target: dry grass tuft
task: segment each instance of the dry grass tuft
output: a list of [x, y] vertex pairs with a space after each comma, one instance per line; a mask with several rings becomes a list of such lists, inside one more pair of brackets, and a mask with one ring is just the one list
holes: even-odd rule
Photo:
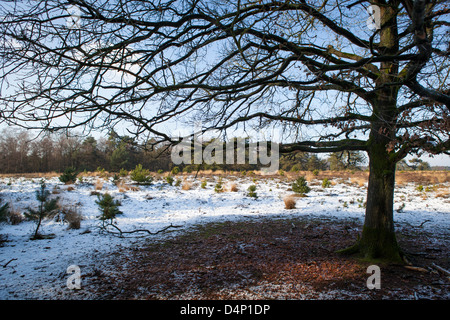
[[141, 189], [139, 187], [135, 186], [128, 186], [129, 190], [132, 191], [138, 191]]
[[129, 186], [122, 181], [119, 181], [116, 185], [118, 189], [119, 192], [122, 193], [126, 192], [126, 191], [130, 190], [130, 186]]
[[192, 187], [192, 183], [191, 183], [187, 181], [186, 181], [184, 182], [183, 182], [182, 186], [182, 190], [185, 190], [186, 191], [191, 189]]
[[52, 191], [52, 194], [59, 194], [60, 193], [60, 189], [59, 186], [55, 186]]
[[10, 212], [9, 211], [8, 218], [9, 222], [13, 225], [17, 225], [21, 223], [26, 219], [24, 217], [20, 212], [14, 211]]
[[98, 178], [95, 182], [94, 186], [96, 191], [102, 190], [103, 188], [104, 181], [99, 179]]
[[351, 183], [356, 185], [360, 187], [364, 187], [366, 184], [368, 182], [366, 177], [354, 177], [350, 178], [350, 180]]
[[232, 182], [231, 182], [228, 187], [228, 190], [231, 192], [237, 192], [239, 190], [236, 183]]
[[80, 229], [81, 223], [83, 219], [82, 215], [79, 213], [77, 207], [73, 206], [70, 206], [66, 207], [62, 207], [61, 210], [64, 216], [64, 220], [69, 223], [68, 229]]
[[7, 219], [11, 225], [17, 225], [21, 223], [25, 220], [24, 216], [15, 208], [13, 203], [11, 200], [9, 203], [9, 209], [7, 215]]
[[296, 201], [294, 197], [292, 196], [288, 196], [284, 198], [285, 209], [295, 209], [296, 207]]
[[436, 193], [435, 197], [438, 198], [443, 198], [447, 199], [450, 198], [450, 191], [446, 190], [445, 191], [441, 191], [437, 193]]

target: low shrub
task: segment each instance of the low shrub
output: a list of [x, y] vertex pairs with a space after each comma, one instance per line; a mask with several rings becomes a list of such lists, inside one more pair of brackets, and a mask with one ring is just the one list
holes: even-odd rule
[[327, 188], [331, 186], [331, 182], [328, 178], [324, 178], [326, 179], [323, 179], [322, 184], [322, 188]]
[[130, 172], [130, 177], [132, 180], [138, 184], [144, 185], [148, 185], [152, 183], [153, 179], [154, 178], [150, 175], [150, 171], [146, 169], [143, 169], [142, 165], [140, 164], [138, 165], [137, 165], [135, 169]]
[[175, 166], [176, 167], [172, 168], [171, 173], [174, 175], [178, 174], [180, 171], [179, 167]]
[[293, 192], [304, 195], [309, 192], [310, 192], [311, 189], [310, 188], [307, 184], [307, 182], [304, 176], [301, 176], [293, 182], [292, 187]]
[[122, 204], [117, 200], [113, 200], [115, 199], [108, 193], [103, 194], [105, 195], [98, 195], [98, 200], [94, 201], [99, 207], [101, 214], [101, 215], [97, 217], [104, 223], [108, 220], [110, 220], [111, 225], [118, 214], [122, 214], [118, 207]]
[[257, 188], [256, 185], [250, 185], [247, 190], [248, 192], [248, 196], [256, 199], [258, 197], [256, 191]]
[[47, 238], [39, 233], [39, 229], [41, 225], [43, 219], [51, 215], [59, 208], [58, 203], [59, 198], [53, 199], [49, 199], [50, 193], [46, 188], [46, 184], [42, 180], [40, 188], [36, 192], [36, 198], [39, 202], [39, 206], [37, 210], [31, 208], [27, 208], [27, 212], [25, 212], [25, 216], [28, 220], [32, 220], [36, 221], [36, 228], [32, 237], [31, 236], [31, 240]]
[[223, 187], [222, 180], [220, 177], [214, 188], [214, 190], [216, 193], [220, 193], [224, 191]]
[[174, 179], [172, 175], [168, 175], [166, 178], [166, 182], [170, 185], [172, 186], [174, 181]]
[[74, 183], [78, 174], [76, 171], [76, 169], [72, 167], [68, 167], [70, 168], [66, 168], [63, 173], [59, 176], [59, 180], [64, 183], [68, 184], [70, 183]]

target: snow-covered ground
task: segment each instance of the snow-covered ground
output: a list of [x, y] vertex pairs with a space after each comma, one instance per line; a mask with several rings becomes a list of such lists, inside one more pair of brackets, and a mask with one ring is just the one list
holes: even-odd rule
[[[139, 190], [120, 192], [111, 180], [105, 179], [101, 193], [108, 192], [121, 202], [122, 215], [117, 216], [116, 224], [123, 231], [146, 229], [154, 233], [172, 224], [184, 226], [175, 232], [180, 232], [194, 225], [220, 220], [253, 219], [264, 217], [280, 218], [298, 216], [363, 219], [366, 187], [353, 184], [348, 180], [335, 179], [336, 184], [327, 189], [322, 188], [321, 181], [311, 181], [312, 190], [307, 197], [297, 199], [296, 209], [288, 210], [284, 208], [283, 198], [292, 193], [289, 182], [274, 178], [254, 177], [231, 177], [240, 190], [233, 192], [215, 193], [214, 188], [217, 178], [209, 177], [206, 189], [200, 188], [200, 179], [194, 181], [192, 176], [186, 178], [193, 183], [191, 190], [182, 190], [181, 186], [170, 186], [161, 178], [149, 186], [140, 186]], [[71, 299], [75, 293], [67, 288], [67, 268], [72, 265], [80, 266], [82, 275], [101, 271], [111, 254], [125, 247], [139, 246], [145, 233], [131, 234], [122, 238], [104, 232], [100, 229], [99, 212], [95, 195], [91, 195], [97, 177], [86, 177], [84, 182], [65, 186], [56, 178], [45, 179], [49, 191], [60, 188], [58, 196], [63, 206], [75, 206], [84, 218], [79, 229], [69, 231], [67, 223], [54, 220], [45, 220], [40, 230], [42, 234], [55, 234], [53, 239], [29, 240], [35, 228], [35, 222], [27, 221], [14, 225], [4, 223], [0, 224], [0, 236], [4, 241], [0, 249], [0, 299]], [[448, 238], [450, 227], [450, 198], [436, 196], [438, 191], [417, 191], [414, 183], [397, 187], [395, 197], [395, 209], [403, 208], [400, 213], [395, 212], [395, 220], [398, 225], [407, 224], [418, 226]], [[0, 198], [10, 204], [16, 212], [24, 212], [27, 207], [36, 207], [35, 191], [39, 188], [41, 179], [3, 178], [0, 182]], [[258, 199], [247, 197], [247, 187], [256, 183]], [[150, 238], [156, 239], [174, 234], [161, 233]], [[449, 183], [440, 185], [440, 192], [450, 187]], [[230, 181], [224, 177], [223, 182], [225, 189]], [[75, 187], [73, 191], [66, 191], [69, 186]]]

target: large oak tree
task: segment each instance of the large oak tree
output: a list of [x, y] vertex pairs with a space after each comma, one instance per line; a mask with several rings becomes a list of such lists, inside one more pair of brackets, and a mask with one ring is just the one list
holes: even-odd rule
[[[449, 131], [449, 20], [450, 9], [446, 1], [396, 0], [353, 1], [257, 0], [161, 0], [157, 1], [119, 0], [86, 0], [50, 1], [1, 1], [1, 45], [0, 58], [2, 63], [1, 118], [23, 126], [52, 130], [83, 125], [101, 128], [124, 122], [134, 134], [151, 136], [175, 143], [166, 123], [190, 119], [202, 120], [206, 127], [227, 130], [249, 124], [283, 128], [281, 152], [301, 151], [318, 153], [339, 152], [345, 150], [367, 152], [370, 170], [365, 221], [361, 238], [350, 250], [368, 257], [399, 261], [401, 255], [395, 237], [393, 218], [393, 201], [396, 163], [410, 153], [427, 152], [433, 154], [448, 153], [450, 148]], [[375, 13], [371, 26], [366, 25], [369, 4]]]

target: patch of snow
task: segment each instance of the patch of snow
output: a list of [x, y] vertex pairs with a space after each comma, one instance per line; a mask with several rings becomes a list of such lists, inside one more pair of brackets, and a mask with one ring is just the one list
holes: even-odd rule
[[[139, 190], [122, 192], [109, 180], [105, 180], [101, 193], [108, 192], [121, 202], [122, 215], [117, 216], [116, 224], [123, 231], [147, 229], [153, 233], [171, 224], [184, 226], [177, 233], [196, 225], [216, 221], [265, 218], [282, 218], [300, 216], [337, 219], [342, 218], [364, 219], [364, 202], [366, 198], [366, 188], [343, 182], [325, 190], [319, 185], [312, 185], [307, 197], [297, 199], [296, 209], [288, 210], [284, 208], [283, 198], [290, 193], [288, 183], [277, 179], [257, 179], [257, 200], [246, 196], [248, 187], [255, 183], [249, 178], [239, 178], [234, 181], [239, 188], [238, 192], [214, 193], [214, 181], [210, 180], [206, 189], [202, 189], [198, 180], [190, 190], [183, 190], [179, 187], [169, 185], [160, 180], [149, 186], [140, 186]], [[122, 247], [140, 246], [143, 241], [136, 236], [121, 238], [101, 231], [98, 217], [100, 213], [96, 204], [97, 197], [91, 194], [96, 177], [89, 177], [84, 182], [72, 185], [74, 191], [67, 191], [68, 187], [55, 178], [45, 179], [49, 191], [56, 190], [62, 206], [75, 206], [84, 217], [79, 230], [68, 230], [68, 224], [46, 219], [40, 229], [43, 234], [55, 234], [54, 239], [38, 240], [29, 240], [35, 227], [35, 222], [26, 221], [16, 225], [0, 224], [0, 235], [4, 241], [0, 249], [0, 299], [69, 299], [74, 297], [73, 292], [67, 288], [66, 283], [69, 276], [66, 271], [70, 265], [79, 265], [82, 275], [105, 269], [103, 265], [114, 252], [120, 252]], [[405, 203], [401, 212], [395, 214], [396, 225], [409, 224], [448, 237], [449, 229], [450, 199], [435, 196], [435, 192], [418, 193], [413, 183], [396, 188], [394, 209]], [[36, 207], [35, 191], [39, 188], [40, 179], [6, 178], [0, 180], [0, 198], [11, 204], [15, 211], [23, 213], [27, 207]], [[260, 284], [241, 294], [242, 298], [263, 297], [279, 299], [283, 297], [282, 288]], [[161, 239], [168, 234], [158, 234], [151, 239]], [[299, 296], [306, 290], [299, 288]], [[224, 187], [229, 182], [223, 178]], [[333, 298], [334, 294], [330, 292], [328, 297]]]

